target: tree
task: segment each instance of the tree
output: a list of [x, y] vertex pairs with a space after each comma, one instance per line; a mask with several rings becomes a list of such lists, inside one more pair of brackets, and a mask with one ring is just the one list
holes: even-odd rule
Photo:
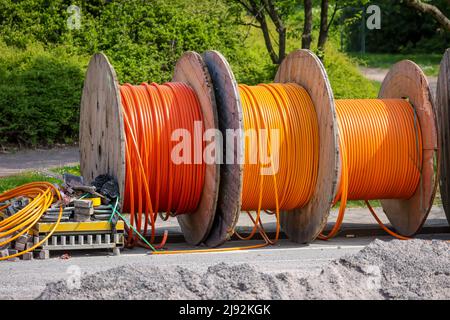
[[337, 13], [342, 7], [338, 6], [339, 0], [335, 1], [333, 12], [329, 20], [328, 21], [329, 1], [327, 0], [322, 0], [321, 3], [320, 27], [319, 34], [318, 43], [317, 48], [318, 46], [318, 54], [320, 58], [323, 58], [325, 47], [326, 42], [328, 38], [328, 33], [331, 26]]
[[312, 40], [312, 23], [313, 25], [312, 17], [313, 19], [312, 12], [312, 0], [304, 0], [304, 25], [302, 37], [302, 48], [305, 49], [310, 49], [311, 44]]
[[[243, 22], [243, 24], [259, 28], [262, 30], [266, 48], [269, 54], [271, 59], [274, 64], [280, 64], [286, 55], [286, 28], [282, 19], [282, 13], [276, 6], [274, 0], [233, 0], [239, 4], [257, 21], [257, 25], [253, 22]], [[268, 21], [268, 17], [275, 26], [278, 37], [278, 50], [275, 49], [271, 36]]]
[[417, 0], [405, 0], [406, 5], [407, 5], [423, 13], [429, 14], [441, 25], [450, 32], [450, 19], [445, 16], [444, 14], [437, 6], [422, 2], [423, 1]]

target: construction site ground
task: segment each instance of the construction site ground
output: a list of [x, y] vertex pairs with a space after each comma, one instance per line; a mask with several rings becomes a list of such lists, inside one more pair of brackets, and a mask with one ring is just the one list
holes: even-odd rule
[[[105, 251], [85, 251], [69, 252], [70, 259], [61, 259], [64, 252], [53, 253], [50, 259], [46, 260], [21, 261], [13, 262], [8, 261], [0, 263], [0, 274], [8, 276], [0, 277], [0, 299], [33, 299], [38, 297], [48, 284], [60, 280], [64, 281], [73, 275], [73, 270], [78, 270], [84, 275], [132, 264], [171, 270], [179, 266], [192, 270], [204, 272], [208, 267], [223, 262], [232, 265], [246, 263], [260, 271], [270, 273], [281, 273], [290, 271], [301, 272], [319, 272], [321, 268], [331, 261], [349, 254], [355, 254], [377, 238], [388, 242], [393, 238], [383, 234], [375, 223], [368, 210], [363, 208], [352, 208], [348, 210], [342, 232], [335, 239], [327, 241], [316, 241], [308, 245], [300, 245], [283, 238], [276, 245], [258, 249], [229, 252], [164, 255], [151, 255], [149, 251], [143, 248], [125, 249], [120, 256], [113, 256], [111, 252]], [[428, 239], [450, 239], [450, 228], [442, 209], [434, 206], [421, 234], [417, 237]], [[176, 249], [180, 250], [193, 248], [182, 241], [181, 232], [175, 218], [168, 222], [161, 224], [157, 231], [159, 235], [165, 230], [169, 231], [170, 242], [166, 246], [168, 251]], [[275, 224], [273, 216], [264, 215], [265, 226], [271, 236], [275, 233]], [[240, 220], [238, 230], [244, 234], [250, 230], [250, 220], [243, 214]], [[258, 239], [249, 241], [231, 241], [226, 244], [227, 247], [252, 245], [262, 242]], [[332, 212], [328, 227], [329, 229], [336, 216], [336, 211]]]

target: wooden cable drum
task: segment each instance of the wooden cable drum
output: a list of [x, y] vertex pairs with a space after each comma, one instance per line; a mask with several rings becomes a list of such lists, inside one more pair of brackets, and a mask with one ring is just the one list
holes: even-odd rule
[[[141, 86], [134, 89], [129, 85], [123, 87], [121, 92], [115, 71], [104, 54], [95, 54], [90, 61], [86, 75], [81, 103], [80, 118], [80, 167], [82, 175], [89, 184], [99, 175], [108, 174], [114, 177], [119, 184], [121, 205], [129, 207], [130, 177], [130, 172], [136, 171], [145, 159], [140, 159], [142, 155], [134, 153], [139, 147], [133, 139], [136, 132], [132, 134], [129, 129], [130, 118], [136, 117], [137, 112], [143, 112], [142, 105], [135, 106], [133, 116], [124, 113], [131, 107], [124, 108], [121, 94], [138, 94], [142, 96], [146, 91], [150, 94], [153, 89], [155, 98], [164, 90], [169, 93], [175, 90], [184, 90], [192, 96], [191, 102], [198, 106], [204, 131], [217, 129], [218, 125], [214, 94], [209, 73], [201, 56], [194, 52], [186, 52], [176, 63], [172, 82], [161, 86], [154, 84]], [[203, 242], [210, 231], [215, 215], [220, 177], [219, 163], [205, 163], [203, 173], [202, 189], [197, 189], [200, 193], [196, 208], [182, 214], [176, 215], [186, 241], [191, 244], [197, 245]], [[190, 107], [185, 100], [176, 98], [170, 102], [164, 97], [160, 102], [165, 110], [176, 103], [180, 116], [184, 119], [182, 107]], [[149, 168], [148, 174], [152, 176], [160, 160], [156, 160], [154, 168]], [[136, 220], [141, 221], [142, 207], [137, 212]], [[217, 141], [209, 141], [210, 148], [215, 150]], [[158, 212], [151, 212], [147, 213], [156, 216]], [[145, 106], [150, 112], [153, 107]], [[130, 98], [128, 104], [135, 100]], [[166, 121], [173, 118], [169, 115]], [[169, 148], [164, 147], [166, 151], [170, 152]], [[149, 188], [156, 187], [150, 184]], [[144, 229], [148, 228], [146, 222]], [[136, 162], [137, 157], [141, 162]], [[146, 177], [140, 177], [147, 181]], [[163, 122], [161, 128], [165, 127]]]
[[[318, 121], [318, 135], [320, 140], [317, 178], [317, 182], [308, 203], [301, 208], [292, 210], [286, 215], [282, 212], [281, 223], [285, 232], [291, 240], [298, 242], [307, 242], [317, 237], [326, 221], [329, 209], [332, 203], [337, 183], [339, 170], [339, 150], [337, 146], [337, 137], [336, 116], [334, 108], [332, 92], [323, 66], [319, 63], [310, 63], [318, 58], [309, 51], [296, 51], [295, 59], [304, 60], [308, 68], [298, 68], [299, 64], [295, 61], [289, 60], [289, 65], [281, 64], [274, 82], [298, 84], [306, 90], [314, 106]], [[244, 144], [243, 139], [238, 137], [236, 151], [233, 155], [228, 155], [234, 162], [222, 164], [222, 172], [226, 172], [222, 177], [219, 194], [218, 215], [206, 243], [210, 245], [218, 245], [226, 241], [232, 235], [241, 210], [241, 200], [243, 185], [243, 163], [238, 161], [244, 156]], [[216, 94], [219, 119], [219, 127], [224, 135], [226, 129], [243, 129], [243, 109], [238, 87], [231, 69], [225, 58], [219, 53], [215, 51], [207, 51], [203, 56], [210, 72]], [[224, 145], [235, 142], [225, 141]]]
[[[338, 104], [341, 122], [349, 118], [343, 113], [345, 109], [364, 108], [380, 109], [377, 116], [362, 112], [359, 117], [367, 117], [366, 121], [389, 121], [388, 115], [406, 117], [404, 121], [409, 139], [405, 150], [395, 168], [386, 170], [398, 170], [399, 177], [411, 179], [397, 196], [392, 186], [377, 192], [377, 188], [365, 201], [376, 196], [391, 198], [382, 200], [383, 209], [394, 228], [403, 236], [411, 236], [420, 229], [432, 205], [436, 188], [433, 166], [433, 160], [438, 151], [436, 138], [437, 134], [433, 107], [427, 81], [419, 67], [410, 61], [403, 61], [393, 67], [383, 83], [378, 100], [335, 101], [325, 70], [320, 60], [309, 50], [297, 50], [287, 56], [278, 69], [275, 82], [296, 85], [306, 90], [313, 104], [318, 123], [319, 145], [319, 156], [317, 160], [316, 182], [307, 203], [295, 208], [285, 208], [280, 214], [281, 225], [288, 238], [298, 243], [307, 243], [318, 237], [326, 224], [331, 206], [341, 197], [344, 172], [348, 172], [347, 156], [352, 154], [352, 150], [343, 150], [343, 140], [351, 138], [341, 136], [346, 128], [338, 124], [336, 102]], [[229, 128], [242, 128], [243, 106], [241, 87], [237, 85], [232, 72], [224, 57], [213, 50], [202, 54], [210, 71], [218, 100], [219, 127], [223, 131]], [[241, 208], [243, 187], [243, 165], [236, 163], [230, 164], [226, 163], [221, 170], [236, 178], [222, 179], [218, 206], [221, 210], [206, 242], [216, 246], [229, 238], [233, 231]], [[390, 152], [391, 158], [395, 160], [394, 152], [396, 143], [403, 143], [398, 133], [391, 132], [390, 147], [380, 148], [384, 152]], [[384, 139], [377, 131], [376, 127], [364, 129], [379, 139]], [[358, 193], [350, 183], [350, 197], [358, 197]], [[389, 175], [381, 171], [378, 175], [389, 180]], [[235, 153], [231, 158], [239, 159], [241, 155]], [[405, 161], [407, 169], [403, 170], [401, 161]], [[245, 149], [241, 140], [238, 150]], [[364, 180], [364, 170], [359, 178]], [[298, 158], [291, 161], [303, 161]]]
[[440, 69], [438, 78], [436, 95], [437, 115], [440, 136], [439, 137], [441, 151], [440, 164], [440, 191], [443, 207], [449, 223], [450, 223], [450, 49], [447, 49], [443, 56], [440, 66]]

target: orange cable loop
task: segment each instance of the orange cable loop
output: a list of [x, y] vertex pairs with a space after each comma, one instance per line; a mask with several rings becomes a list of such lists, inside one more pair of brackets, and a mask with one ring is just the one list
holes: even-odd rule
[[[12, 242], [23, 235], [28, 235], [31, 229], [47, 211], [55, 200], [62, 201], [61, 196], [57, 188], [52, 184], [48, 182], [32, 182], [18, 187], [0, 194], [0, 202], [4, 202], [19, 197], [25, 197], [30, 199], [30, 203], [14, 214], [0, 221], [0, 247]], [[58, 226], [62, 217], [63, 209], [61, 204], [57, 221], [53, 225], [49, 233], [43, 239], [36, 243], [31, 247], [12, 255], [0, 257], [0, 261], [18, 257], [26, 253], [31, 252], [42, 245], [46, 240], [50, 238]], [[0, 210], [9, 207], [3, 205]]]

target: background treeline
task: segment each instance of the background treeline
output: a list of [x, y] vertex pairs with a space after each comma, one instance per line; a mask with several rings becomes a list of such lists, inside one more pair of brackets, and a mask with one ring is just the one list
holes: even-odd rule
[[[402, 1], [384, 0], [378, 0], [369, 2], [378, 5], [381, 9], [382, 30], [366, 31], [365, 36], [366, 48], [367, 52], [380, 53], [424, 53], [443, 52], [450, 44], [450, 32], [445, 30], [431, 15], [424, 14], [406, 5]], [[348, 51], [359, 51], [361, 48], [361, 34], [360, 11], [354, 9], [365, 5], [368, 1], [359, 1], [350, 6], [344, 8], [339, 20], [345, 20], [346, 16], [350, 18], [347, 22], [344, 29], [346, 32], [346, 42], [345, 46]], [[427, 3], [435, 5], [448, 17], [450, 17], [450, 1], [446, 0], [432, 0]]]
[[[171, 79], [174, 63], [184, 51], [191, 50], [202, 52], [209, 49], [220, 50], [230, 62], [239, 82], [253, 84], [270, 81], [273, 77], [277, 67], [269, 57], [261, 29], [254, 27], [254, 17], [236, 0], [24, 0], [20, 1], [0, 0], [0, 144], [18, 144], [24, 146], [77, 142], [79, 106], [85, 71], [90, 57], [93, 53], [101, 51], [107, 54], [118, 74], [120, 82], [139, 83], [145, 81], [163, 82]], [[365, 5], [369, 1], [330, 1], [330, 17], [336, 5], [340, 7], [330, 25], [324, 60], [336, 97], [375, 97], [378, 86], [361, 76], [354, 60], [338, 50], [344, 42], [346, 48], [352, 49], [353, 38], [358, 39], [358, 9], [351, 14], [341, 8]], [[439, 45], [449, 35], [430, 32], [425, 39], [401, 41], [393, 36], [387, 38], [378, 33], [368, 33], [367, 48], [383, 51], [398, 51], [410, 49], [438, 50], [449, 44]], [[279, 0], [274, 2], [281, 13], [286, 30], [286, 53], [301, 46], [304, 20], [303, 0]], [[401, 21], [387, 13], [383, 13], [383, 19], [392, 19], [392, 22], [383, 21], [383, 28], [389, 28], [400, 37], [414, 32], [417, 27], [408, 26], [409, 14]], [[69, 30], [67, 20], [74, 13], [67, 10], [70, 5], [76, 5], [81, 8], [81, 29]], [[312, 37], [315, 41], [319, 34], [321, 1], [312, 1], [313, 11]], [[437, 24], [428, 18], [416, 14], [425, 25], [427, 30], [435, 30]], [[269, 30], [276, 46], [276, 27], [269, 22]], [[384, 0], [379, 2], [395, 11], [397, 7]], [[402, 23], [401, 28], [410, 28], [399, 33], [396, 26]], [[314, 40], [310, 49], [316, 50], [317, 45]]]

